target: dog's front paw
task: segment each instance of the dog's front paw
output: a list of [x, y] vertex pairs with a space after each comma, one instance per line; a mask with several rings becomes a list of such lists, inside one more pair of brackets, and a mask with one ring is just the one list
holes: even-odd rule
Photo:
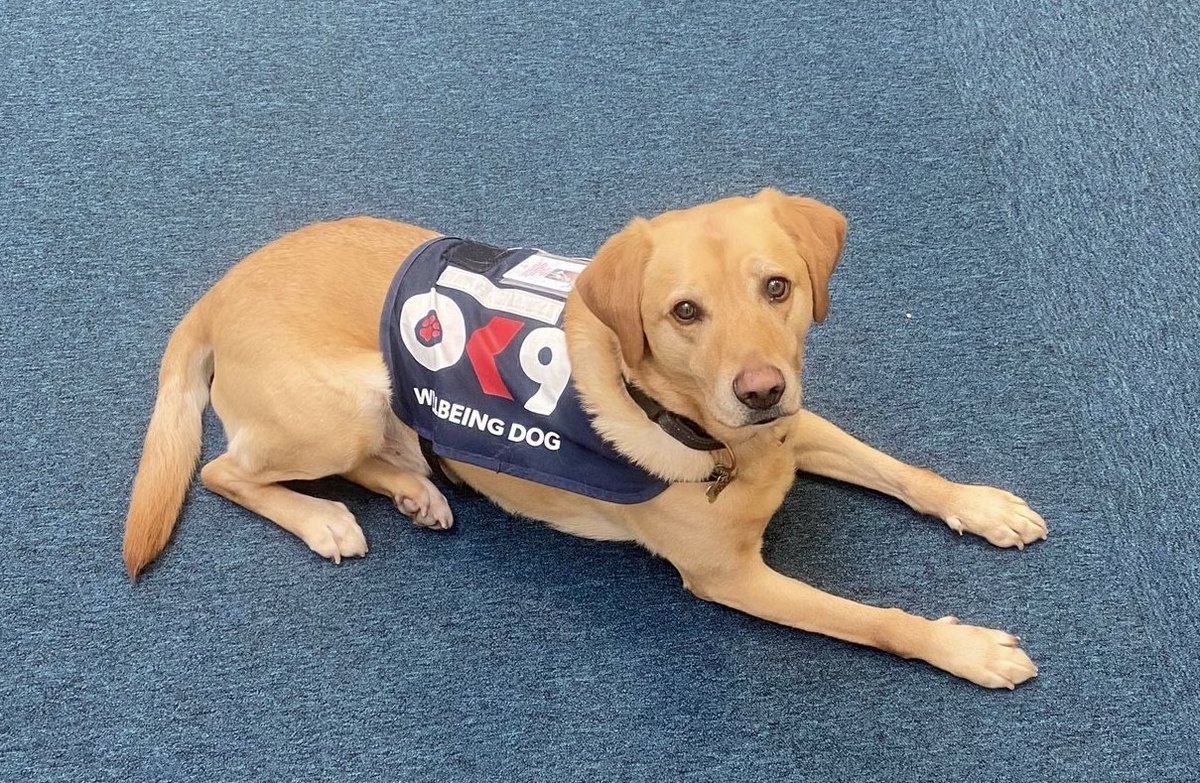
[[987, 486], [954, 484], [950, 489], [939, 510], [938, 514], [950, 528], [960, 533], [970, 532], [980, 536], [997, 546], [1023, 548], [1034, 541], [1047, 539], [1048, 527], [1042, 517], [1020, 498], [1008, 492]]
[[422, 476], [414, 476], [419, 485], [410, 494], [396, 497], [395, 502], [398, 509], [412, 519], [413, 523], [424, 527], [445, 530], [453, 526], [453, 514], [445, 497], [432, 482]]
[[1001, 688], [1014, 689], [1016, 685], [1037, 676], [1038, 668], [1020, 647], [1020, 639], [1002, 631], [982, 627], [960, 624], [957, 618], [945, 617], [931, 623], [929, 627], [931, 631], [929, 648], [921, 657], [937, 667], [987, 688]]

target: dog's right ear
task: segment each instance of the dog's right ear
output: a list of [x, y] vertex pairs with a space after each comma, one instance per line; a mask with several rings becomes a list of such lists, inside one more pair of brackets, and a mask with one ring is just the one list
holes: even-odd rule
[[638, 217], [603, 244], [575, 284], [584, 303], [617, 337], [626, 363], [632, 367], [642, 360], [646, 346], [640, 307], [642, 296], [644, 270], [652, 249], [649, 222]]

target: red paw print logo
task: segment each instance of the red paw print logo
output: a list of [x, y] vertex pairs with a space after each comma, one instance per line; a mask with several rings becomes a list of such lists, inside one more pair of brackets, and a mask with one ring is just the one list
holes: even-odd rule
[[420, 343], [428, 347], [435, 345], [441, 341], [442, 337], [442, 326], [435, 310], [431, 310], [425, 317], [421, 319], [417, 325], [416, 333]]

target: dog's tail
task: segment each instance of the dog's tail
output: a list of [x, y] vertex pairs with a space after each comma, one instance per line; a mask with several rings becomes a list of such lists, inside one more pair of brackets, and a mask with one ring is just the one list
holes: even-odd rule
[[202, 299], [188, 313], [178, 325], [168, 342], [161, 365], [157, 397], [148, 428], [138, 469], [133, 482], [132, 493], [125, 529], [123, 557], [130, 578], [135, 581], [141, 571], [161, 553], [170, 538], [199, 457], [202, 443], [202, 414], [208, 402], [212, 363], [212, 353]]

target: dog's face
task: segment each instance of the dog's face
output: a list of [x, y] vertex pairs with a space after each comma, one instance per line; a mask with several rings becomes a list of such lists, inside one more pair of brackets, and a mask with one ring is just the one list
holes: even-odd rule
[[832, 208], [815, 201], [766, 190], [752, 198], [732, 198], [634, 222], [606, 242], [577, 284], [585, 304], [617, 335], [629, 372], [667, 407], [694, 418], [718, 436], [766, 424], [799, 411], [805, 335], [812, 321], [823, 321], [828, 307], [827, 284], [844, 241], [846, 219]]

